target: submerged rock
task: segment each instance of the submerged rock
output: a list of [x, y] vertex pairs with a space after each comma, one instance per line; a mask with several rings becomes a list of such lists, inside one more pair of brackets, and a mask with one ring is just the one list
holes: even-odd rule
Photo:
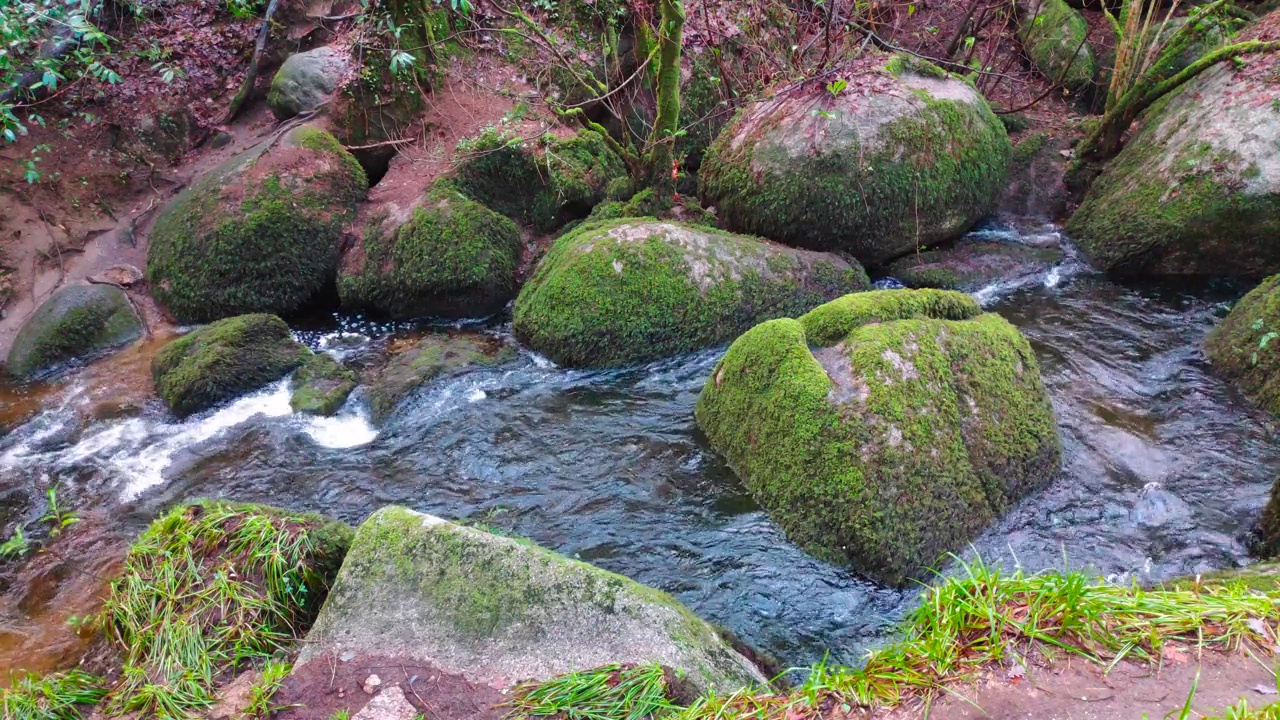
[[1063, 259], [1063, 252], [1057, 248], [1038, 248], [1006, 242], [970, 240], [962, 240], [953, 247], [923, 252], [907, 256], [888, 266], [888, 272], [909, 287], [947, 289], [965, 292], [974, 292], [995, 282], [1045, 274], [1051, 267]]
[[573, 220], [586, 217], [594, 206], [604, 199], [610, 182], [627, 177], [627, 170], [621, 159], [610, 149], [601, 135], [589, 130], [582, 130], [567, 139], [542, 138], [532, 142], [490, 128], [477, 137], [462, 142], [457, 149], [460, 160], [452, 180], [460, 192], [487, 207], [523, 224], [528, 224], [540, 231], [549, 232]]
[[511, 220], [473, 201], [446, 184], [438, 183], [419, 202], [406, 219], [378, 216], [361, 229], [360, 237], [344, 254], [338, 280], [338, 290], [343, 306], [349, 309], [373, 309], [392, 318], [439, 317], [482, 317], [499, 311], [516, 295], [516, 274], [523, 246], [519, 230]]
[[475, 683], [504, 689], [521, 680], [537, 680], [612, 663], [656, 663], [683, 670], [699, 688], [730, 691], [765, 680], [748, 661], [725, 644], [713, 628], [669, 596], [628, 579], [551, 552], [526, 541], [496, 535], [397, 507], [384, 507], [361, 525], [332, 590], [307, 638], [297, 666], [347, 654], [429, 664], [445, 673], [460, 674]]
[[277, 119], [285, 120], [304, 112], [316, 109], [328, 102], [338, 88], [343, 76], [350, 70], [351, 60], [348, 54], [336, 48], [324, 46], [304, 52], [296, 53], [287, 58], [273, 78], [266, 101]]
[[397, 351], [387, 364], [377, 373], [371, 383], [370, 398], [373, 420], [378, 421], [385, 419], [413, 390], [436, 379], [448, 376], [468, 368], [493, 366], [514, 359], [517, 353], [511, 346], [495, 338], [476, 335], [453, 335], [435, 333], [418, 340], [406, 349]]
[[342, 406], [357, 384], [356, 374], [327, 353], [320, 352], [309, 356], [295, 372], [292, 382], [291, 408], [296, 412], [327, 416], [335, 414]]
[[1028, 56], [1041, 75], [1078, 95], [1087, 90], [1093, 83], [1096, 70], [1095, 52], [1087, 39], [1089, 28], [1082, 14], [1062, 0], [1019, 0], [1016, 4], [1019, 24], [1018, 36]]
[[848, 252], [867, 265], [877, 265], [922, 247], [956, 238], [993, 209], [1009, 164], [1010, 144], [1004, 128], [977, 90], [932, 65], [906, 57], [868, 54], [840, 76], [849, 86], [834, 96], [824, 87], [807, 87], [746, 108], [727, 126], [710, 148], [698, 175], [705, 203], [716, 206], [723, 225], [732, 230], [756, 234], [790, 245]]
[[950, 551], [959, 551], [1014, 502], [1047, 483], [1059, 465], [1060, 446], [1052, 410], [1032, 349], [1018, 331], [998, 315], [984, 313], [969, 296], [947, 291], [874, 291], [843, 297], [796, 319], [778, 319], [758, 325], [733, 343], [706, 383], [695, 412], [699, 426], [788, 538], [813, 554], [893, 584], [918, 577]]
[[20, 378], [30, 377], [61, 363], [132, 342], [142, 336], [143, 328], [125, 293], [116, 286], [96, 285], [72, 285], [61, 288], [41, 304], [19, 330], [7, 358], [8, 373]]
[[1274, 416], [1280, 417], [1280, 274], [1268, 278], [1238, 301], [1227, 316], [1210, 333], [1205, 342], [1205, 355], [1218, 373], [1235, 384], [1250, 402]]
[[796, 250], [754, 238], [687, 224], [634, 218], [586, 224], [557, 239], [515, 301], [513, 326], [518, 338], [558, 363], [573, 366], [609, 366], [657, 358], [706, 347], [730, 339], [760, 320], [803, 312], [834, 297], [870, 287], [862, 267], [833, 254]]
[[[1280, 117], [1273, 100], [1280, 88], [1280, 53], [1242, 55], [1239, 64], [1223, 62], [1211, 67], [1145, 113], [1140, 129], [1094, 183], [1066, 229], [1097, 268], [1118, 275], [1179, 275], [1263, 277], [1280, 271]], [[1280, 40], [1280, 14], [1273, 13], [1243, 33], [1240, 39]]]
[[277, 317], [265, 313], [225, 319], [197, 329], [170, 342], [153, 360], [152, 371], [159, 396], [176, 415], [185, 416], [204, 410], [243, 394], [259, 389], [283, 377], [308, 359], [311, 351], [294, 340], [287, 325]]
[[367, 178], [357, 162], [327, 132], [304, 125], [273, 141], [269, 140], [217, 167], [180, 194], [161, 211], [151, 235], [146, 274], [156, 298], [183, 323], [198, 323], [251, 312], [285, 314], [297, 311], [332, 284], [337, 265], [340, 235], [367, 191]]

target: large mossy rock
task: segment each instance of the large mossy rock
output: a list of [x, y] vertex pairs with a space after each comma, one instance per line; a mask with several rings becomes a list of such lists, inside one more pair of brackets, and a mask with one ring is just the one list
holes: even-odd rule
[[338, 281], [338, 292], [345, 309], [372, 309], [393, 318], [440, 317], [480, 317], [500, 311], [516, 294], [516, 276], [523, 245], [519, 229], [509, 219], [473, 201], [446, 184], [438, 183], [425, 195], [402, 224], [389, 217], [374, 217], [361, 229], [359, 242], [353, 243], [343, 256]]
[[330, 354], [322, 352], [310, 355], [298, 368], [293, 378], [290, 405], [295, 412], [325, 416], [331, 416], [341, 408], [358, 383], [356, 373], [343, 365]]
[[729, 340], [752, 325], [765, 319], [799, 314], [834, 297], [870, 288], [863, 268], [836, 255], [799, 250], [717, 230], [643, 217], [586, 224], [556, 240], [516, 300], [513, 326], [518, 339], [557, 362], [569, 366], [611, 366], [679, 354]]
[[848, 252], [866, 265], [877, 265], [922, 247], [955, 238], [991, 211], [1004, 182], [1012, 148], [1004, 128], [980, 94], [971, 86], [924, 62], [869, 54], [840, 77], [849, 85], [834, 97], [823, 84], [812, 84], [742, 110], [717, 138], [703, 162], [698, 178], [704, 202], [716, 207], [723, 226], [800, 247]]
[[61, 363], [132, 342], [142, 335], [143, 328], [125, 293], [116, 286], [96, 284], [92, 285], [72, 285], [61, 288], [41, 304], [23, 324], [10, 349], [6, 365], [9, 373], [20, 378], [31, 377]]
[[1087, 39], [1089, 28], [1082, 14], [1062, 0], [1020, 0], [1016, 3], [1019, 26], [1018, 34], [1027, 55], [1041, 75], [1074, 93], [1081, 94], [1093, 84], [1097, 65], [1094, 51]]
[[273, 141], [269, 140], [217, 167], [180, 194], [161, 211], [151, 235], [146, 273], [155, 297], [183, 323], [198, 323], [246, 313], [266, 312], [281, 314], [294, 313], [332, 284], [337, 267], [340, 235], [367, 191], [367, 179], [359, 164], [326, 132], [304, 125]]
[[280, 120], [289, 119], [301, 113], [316, 109], [329, 102], [351, 65], [350, 55], [336, 48], [326, 46], [295, 54], [287, 58], [273, 78], [267, 98], [267, 102], [273, 113]]
[[469, 369], [491, 367], [514, 359], [518, 355], [512, 346], [494, 337], [466, 334], [433, 333], [410, 343], [405, 347], [393, 348], [392, 356], [383, 368], [375, 373], [370, 385], [369, 397], [374, 421], [384, 420], [414, 390], [434, 380], [451, 376]]
[[1268, 278], [1238, 301], [1226, 318], [1209, 334], [1205, 344], [1205, 354], [1218, 373], [1233, 382], [1252, 403], [1275, 416], [1280, 417], [1280, 274]]
[[457, 151], [460, 160], [451, 181], [462, 193], [489, 208], [540, 231], [551, 231], [573, 220], [586, 217], [594, 206], [605, 199], [610, 182], [627, 176], [627, 170], [621, 159], [610, 149], [601, 134], [585, 129], [568, 138], [558, 139], [549, 136], [533, 140], [519, 138], [492, 128], [459, 144]]
[[280, 318], [266, 314], [253, 314], [225, 319], [197, 329], [172, 341], [157, 354], [152, 363], [152, 373], [159, 396], [176, 415], [185, 416], [204, 410], [243, 394], [257, 390], [283, 377], [304, 362], [311, 354], [307, 348], [294, 340], [288, 327]]
[[306, 640], [298, 666], [345, 654], [422, 664], [500, 689], [522, 680], [538, 680], [613, 663], [657, 663], [685, 671], [697, 688], [730, 691], [765, 681], [758, 671], [723, 641], [714, 629], [671, 597], [626, 578], [562, 556], [525, 541], [503, 537], [397, 507], [380, 509], [361, 525], [327, 601]]
[[947, 552], [960, 550], [1014, 502], [1046, 483], [1059, 466], [1060, 450], [1052, 409], [1032, 350], [1022, 335], [999, 315], [983, 314], [971, 297], [950, 291], [874, 291], [840, 298], [796, 319], [778, 319], [756, 326], [733, 343], [708, 380], [695, 410], [698, 424], [754, 496], [792, 541], [819, 557], [851, 566], [855, 571], [893, 584], [920, 577]]
[[[1224, 61], [1201, 74], [1144, 114], [1141, 129], [1094, 182], [1066, 229], [1097, 268], [1119, 276], [1232, 276], [1260, 278], [1280, 271], [1280, 116], [1273, 102], [1280, 90], [1280, 54], [1242, 55], [1240, 66]], [[1242, 39], [1280, 40], [1279, 17], [1274, 13], [1243, 34]]]

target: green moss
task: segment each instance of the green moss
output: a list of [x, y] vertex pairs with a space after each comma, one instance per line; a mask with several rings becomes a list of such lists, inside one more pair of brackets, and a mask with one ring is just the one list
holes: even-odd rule
[[1185, 123], [1186, 106], [1168, 101], [1149, 110], [1142, 128], [1094, 183], [1067, 225], [1067, 231], [1096, 267], [1117, 275], [1167, 274], [1228, 275], [1258, 278], [1280, 269], [1280, 255], [1271, 241], [1280, 234], [1280, 194], [1244, 192], [1244, 178], [1257, 169], [1234, 151], [1219, 149], [1202, 140], [1177, 145], [1166, 140]]
[[626, 167], [598, 133], [584, 129], [568, 139], [558, 139], [548, 136], [535, 141], [527, 141], [490, 127], [476, 137], [460, 142], [457, 151], [461, 160], [451, 181], [459, 191], [476, 201], [521, 223], [532, 225], [539, 231], [548, 232], [574, 219], [586, 217], [594, 206], [603, 200], [610, 184], [626, 175]]
[[142, 333], [142, 326], [125, 293], [118, 288], [104, 285], [74, 286], [61, 288], [44, 302], [23, 324], [11, 347], [7, 360], [8, 373], [20, 378], [31, 377], [56, 365], [102, 349], [115, 347], [136, 340]]
[[293, 378], [293, 390], [290, 402], [291, 408], [296, 412], [327, 416], [333, 415], [340, 409], [357, 384], [356, 374], [326, 353], [316, 353], [308, 357], [298, 368]]
[[1090, 31], [1082, 14], [1062, 0], [1032, 0], [1039, 11], [1033, 18], [1022, 18], [1019, 34], [1028, 55], [1041, 74], [1053, 81], [1061, 80], [1062, 85], [1073, 92], [1081, 93], [1092, 85], [1096, 69], [1096, 62], [1093, 48], [1085, 39]]
[[331, 283], [336, 269], [340, 234], [367, 190], [367, 178], [354, 159], [325, 132], [302, 126], [271, 147], [260, 146], [215, 169], [171, 201], [160, 214], [150, 238], [146, 276], [155, 295], [182, 323], [197, 323], [250, 312], [292, 313], [300, 309]]
[[1008, 136], [987, 105], [975, 92], [969, 102], [934, 98], [921, 89], [913, 92], [919, 104], [905, 114], [899, 100], [880, 99], [874, 113], [895, 115], [877, 129], [873, 142], [863, 142], [866, 109], [858, 106], [861, 96], [850, 91], [833, 100], [825, 116], [812, 114], [812, 102], [787, 96], [741, 112], [712, 145], [698, 175], [704, 204], [716, 206], [722, 223], [730, 229], [761, 235], [788, 245], [849, 252], [866, 264], [879, 264], [919, 247], [956, 237], [990, 210], [1004, 184], [1010, 153]]
[[475, 317], [497, 313], [516, 293], [516, 273], [523, 245], [519, 230], [509, 219], [471, 200], [445, 184], [437, 183], [420, 202], [406, 224], [387, 230], [379, 219], [368, 224], [364, 230], [361, 251], [364, 255], [355, 268], [349, 259], [339, 273], [338, 290], [343, 306], [350, 309], [370, 308], [394, 318], [438, 317]]
[[[959, 550], [1014, 501], [1048, 480], [1056, 468], [1060, 453], [1053, 415], [1030, 347], [1018, 331], [996, 315], [981, 315], [971, 300], [954, 292], [884, 291], [842, 298], [798, 320], [779, 319], [756, 326], [732, 344], [706, 384], [695, 411], [700, 428], [790, 539], [816, 555], [894, 584], [919, 575], [947, 552]], [[895, 295], [921, 296], [919, 303], [895, 301]], [[824, 345], [840, 344], [813, 352], [809, 343]], [[937, 316], [968, 317], [964, 320], [941, 320]]]
[[870, 285], [860, 265], [849, 266], [834, 256], [800, 253], [751, 238], [700, 227], [633, 218], [586, 224], [556, 241], [518, 297], [514, 309], [514, 329], [519, 339], [558, 362], [570, 366], [608, 366], [673, 355], [724, 342], [762, 319], [799, 313], [843, 293], [866, 289]]
[[256, 390], [282, 377], [306, 360], [311, 352], [294, 340], [287, 325], [276, 316], [257, 314], [224, 319], [193, 331], [172, 341], [157, 354], [152, 363], [152, 372], [158, 394], [175, 414], [184, 416], [201, 411], [242, 394]]
[[1261, 562], [1244, 568], [1216, 571], [1178, 579], [1165, 584], [1168, 589], [1184, 590], [1227, 587], [1242, 587], [1252, 591], [1272, 595], [1280, 591], [1280, 563], [1270, 562]]
[[451, 335], [439, 333], [426, 336], [409, 348], [394, 356], [378, 374], [370, 389], [370, 402], [374, 420], [379, 421], [386, 417], [415, 389], [432, 381], [461, 371], [468, 368], [494, 366], [514, 359], [517, 353], [511, 346], [491, 337], [465, 334]]
[[951, 320], [966, 320], [980, 315], [983, 311], [973, 298], [961, 293], [942, 290], [921, 290], [909, 292], [894, 290], [878, 290], [844, 296], [820, 306], [800, 317], [799, 321], [809, 342], [821, 347], [828, 347], [843, 341], [853, 329], [869, 323], [880, 323], [909, 318], [929, 318]]
[[1014, 145], [1011, 160], [1012, 164], [1029, 164], [1033, 158], [1045, 145], [1049, 138], [1048, 132], [1042, 131], [1037, 131], [1024, 136]]
[[1280, 274], [1268, 278], [1238, 301], [1229, 314], [1209, 335], [1205, 344], [1205, 353], [1217, 372], [1234, 383], [1253, 404], [1276, 416], [1280, 416]]

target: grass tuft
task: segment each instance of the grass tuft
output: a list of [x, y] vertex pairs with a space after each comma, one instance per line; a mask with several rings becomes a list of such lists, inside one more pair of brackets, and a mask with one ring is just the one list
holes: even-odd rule
[[281, 660], [270, 660], [264, 666], [259, 677], [250, 690], [249, 702], [244, 712], [243, 716], [247, 718], [269, 718], [274, 712], [285, 708], [272, 704], [273, 699], [292, 669], [292, 664]]
[[31, 674], [16, 680], [11, 688], [0, 690], [0, 717], [4, 720], [78, 720], [82, 717], [81, 708], [91, 706], [100, 701], [106, 693], [102, 679], [77, 669], [42, 677]]
[[679, 709], [668, 697], [667, 671], [658, 664], [635, 665], [608, 665], [590, 671], [569, 673], [540, 683], [526, 683], [514, 689], [514, 697], [509, 703], [511, 717], [526, 720], [537, 718], [561, 718], [565, 720], [645, 720]]
[[[351, 530], [339, 524], [325, 524], [318, 516], [295, 515], [254, 506], [207, 503], [179, 508], [153, 523], [131, 549], [105, 608], [108, 635], [124, 656], [121, 681], [111, 692], [111, 713], [135, 712], [161, 718], [183, 718], [214, 703], [214, 686], [223, 673], [255, 660], [267, 660], [301, 636], [315, 615], [349, 543]], [[268, 661], [267, 668], [275, 673], [280, 669]]]

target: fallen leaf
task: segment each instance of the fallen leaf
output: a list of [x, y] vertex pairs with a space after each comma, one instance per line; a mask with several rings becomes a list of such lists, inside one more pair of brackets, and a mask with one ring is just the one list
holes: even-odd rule
[[1257, 693], [1263, 695], [1276, 695], [1280, 693], [1275, 686], [1270, 686], [1260, 683], [1251, 688]]

